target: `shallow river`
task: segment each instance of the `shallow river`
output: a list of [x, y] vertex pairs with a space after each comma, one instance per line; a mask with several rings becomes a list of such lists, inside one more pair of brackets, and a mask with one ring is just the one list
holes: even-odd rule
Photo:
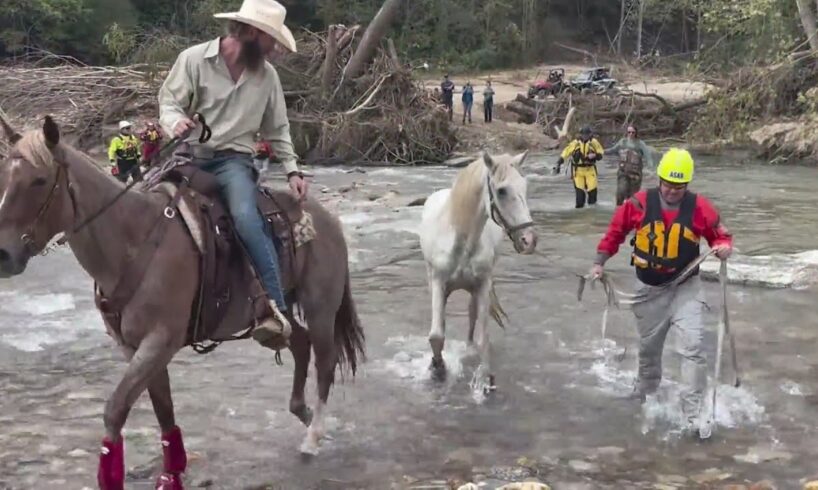
[[[719, 385], [717, 429], [711, 440], [700, 442], [680, 437], [676, 399], [678, 367], [671, 335], [665, 355], [666, 381], [658, 396], [642, 407], [626, 399], [635, 373], [635, 334], [630, 311], [611, 312], [608, 330], [616, 345], [601, 340], [602, 293], [589, 290], [583, 303], [576, 302], [576, 273], [585, 273], [613, 209], [614, 175], [604, 168], [599, 207], [575, 211], [569, 179], [547, 175], [553, 156], [529, 164], [529, 201], [540, 237], [537, 255], [517, 256], [506, 241], [497, 274], [497, 290], [511, 321], [505, 332], [492, 324], [498, 391], [486, 400], [469, 387], [476, 363], [466, 357], [466, 295], [454, 294], [449, 304], [448, 339], [444, 355], [451, 373], [443, 384], [429, 380], [429, 299], [416, 233], [422, 208], [405, 206], [413, 199], [449, 185], [457, 170], [441, 168], [389, 169], [317, 169], [312, 190], [342, 217], [350, 246], [354, 295], [367, 336], [368, 360], [356, 378], [340, 381], [330, 396], [329, 434], [316, 458], [305, 460], [296, 452], [305, 429], [287, 411], [293, 364], [288, 354], [283, 367], [276, 367], [269, 352], [248, 341], [224, 345], [205, 357], [185, 349], [170, 366], [177, 420], [184, 431], [191, 461], [186, 480], [189, 487], [319, 489], [445, 488], [455, 482], [483, 480], [488, 488], [534, 476], [556, 489], [710, 488], [769, 479], [781, 489], [799, 489], [806, 479], [818, 479], [818, 304], [815, 300], [818, 264], [817, 169], [739, 164], [740, 155], [700, 161], [694, 188], [713, 199], [736, 238], [738, 254], [731, 262], [730, 312], [744, 378], [740, 389]], [[66, 248], [33, 261], [25, 275], [0, 284], [0, 489], [94, 488], [104, 401], [125, 368], [92, 305], [91, 282]], [[146, 395], [129, 416], [125, 434], [130, 489], [150, 489], [160, 450], [156, 422]], [[711, 370], [718, 308], [717, 283], [707, 282]], [[619, 253], [609, 268], [627, 285], [629, 279], [627, 253]], [[623, 361], [609, 354], [628, 347]]]

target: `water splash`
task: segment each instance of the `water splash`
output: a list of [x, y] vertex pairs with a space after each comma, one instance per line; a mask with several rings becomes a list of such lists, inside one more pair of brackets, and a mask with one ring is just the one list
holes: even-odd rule
[[[646, 402], [642, 407], [643, 420], [641, 430], [644, 435], [654, 431], [662, 433], [667, 437], [677, 434], [685, 427], [687, 421], [682, 412], [679, 400], [683, 385], [665, 377], [659, 390], [654, 394], [648, 396]], [[755, 395], [744, 387], [737, 388], [720, 384], [717, 391], [716, 425], [726, 428], [757, 425], [766, 418], [765, 410]], [[631, 393], [636, 375], [634, 370], [620, 369], [617, 364], [604, 360], [598, 360], [591, 365], [589, 372], [596, 377], [599, 390], [615, 396], [625, 396]], [[701, 415], [702, 419], [708, 418], [712, 412], [711, 402], [712, 398], [712, 379], [705, 393]]]
[[[388, 339], [384, 345], [398, 349], [391, 359], [375, 361], [375, 368], [392, 373], [399, 378], [417, 383], [425, 383], [431, 379], [431, 373], [429, 367], [431, 363], [432, 355], [427, 338], [419, 336], [396, 336]], [[473, 355], [467, 343], [462, 341], [447, 339], [442, 353], [447, 371], [446, 383], [450, 384], [462, 378], [464, 370], [463, 360]]]
[[782, 392], [792, 396], [800, 396], [802, 397], [811, 394], [801, 385], [791, 380], [784, 380], [779, 386]]

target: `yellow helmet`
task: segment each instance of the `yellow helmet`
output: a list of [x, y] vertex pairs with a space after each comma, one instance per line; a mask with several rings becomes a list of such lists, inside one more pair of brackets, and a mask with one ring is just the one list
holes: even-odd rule
[[694, 161], [691, 155], [687, 150], [676, 148], [672, 148], [663, 155], [657, 169], [657, 174], [661, 179], [671, 183], [686, 184], [692, 181], [694, 170]]

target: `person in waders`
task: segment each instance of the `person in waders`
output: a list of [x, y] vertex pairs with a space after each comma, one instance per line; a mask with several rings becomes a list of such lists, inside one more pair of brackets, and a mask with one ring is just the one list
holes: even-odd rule
[[704, 296], [698, 270], [678, 286], [661, 290], [662, 286], [674, 281], [685, 268], [699, 257], [700, 239], [704, 238], [720, 259], [726, 260], [732, 253], [732, 236], [722, 223], [718, 212], [709, 200], [688, 190], [694, 171], [694, 160], [687, 150], [672, 148], [662, 158], [656, 171], [660, 180], [658, 187], [636, 193], [616, 209], [607, 231], [597, 247], [597, 256], [591, 269], [591, 277], [599, 278], [608, 259], [614, 255], [631, 231], [635, 231], [631, 261], [636, 271], [638, 293], [646, 293], [651, 299], [633, 306], [639, 338], [638, 373], [632, 398], [643, 401], [658, 389], [662, 376], [662, 355], [665, 339], [671, 327], [675, 327], [679, 339], [678, 352], [682, 359], [681, 368], [682, 382], [681, 403], [685, 421], [685, 433], [698, 434], [703, 397], [707, 380], [707, 364], [704, 352]]
[[128, 121], [124, 120], [119, 122], [119, 133], [111, 141], [109, 147], [108, 154], [111, 167], [111, 174], [122, 182], [128, 182], [128, 177], [132, 175], [135, 180], [141, 180], [141, 173], [139, 167], [140, 147], [140, 143], [138, 139], [133, 133], [133, 129], [132, 124]]
[[584, 126], [580, 131], [579, 138], [573, 140], [564, 149], [556, 164], [554, 174], [559, 174], [564, 161], [570, 158], [571, 170], [570, 175], [575, 187], [576, 199], [576, 208], [584, 208], [587, 194], [587, 204], [592, 205], [597, 203], [598, 183], [596, 163], [603, 158], [604, 149], [597, 139], [593, 137], [593, 132], [590, 126]]
[[453, 117], [453, 98], [455, 86], [453, 82], [449, 79], [449, 75], [446, 74], [440, 86], [442, 97], [442, 101], [448, 113], [449, 119], [451, 121]]
[[626, 137], [621, 139], [611, 148], [604, 151], [610, 154], [618, 154], [619, 158], [617, 177], [616, 203], [617, 207], [641, 189], [644, 166], [646, 162], [649, 168], [654, 168], [652, 151], [643, 141], [638, 138], [638, 131], [635, 125], [628, 125]]

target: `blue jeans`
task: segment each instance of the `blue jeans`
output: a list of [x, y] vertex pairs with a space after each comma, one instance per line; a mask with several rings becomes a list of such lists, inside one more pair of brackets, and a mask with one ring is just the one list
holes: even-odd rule
[[267, 226], [257, 206], [257, 190], [256, 175], [250, 155], [231, 154], [224, 156], [219, 156], [204, 163], [200, 168], [215, 176], [221, 188], [222, 196], [227, 206], [237, 232], [248, 253], [270, 299], [274, 301], [279, 310], [283, 312], [287, 310], [281, 287], [277, 253], [272, 238], [267, 233]]

